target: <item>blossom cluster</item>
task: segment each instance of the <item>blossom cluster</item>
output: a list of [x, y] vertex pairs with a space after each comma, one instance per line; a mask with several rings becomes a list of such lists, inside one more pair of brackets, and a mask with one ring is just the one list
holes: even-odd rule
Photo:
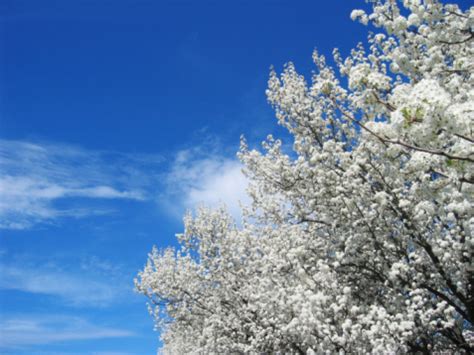
[[241, 225], [236, 225], [226, 211], [201, 209], [196, 216], [185, 217], [185, 233], [178, 236], [182, 248], [151, 252], [147, 265], [136, 281], [137, 290], [147, 296], [164, 344], [162, 351], [169, 354], [265, 353], [314, 354], [318, 353], [474, 352], [474, 77], [474, 8], [464, 11], [457, 6], [433, 0], [370, 0], [372, 11], [354, 10], [350, 17], [376, 30], [346, 58], [334, 50], [334, 68], [316, 51], [313, 57], [317, 69], [309, 84], [292, 63], [287, 64], [281, 75], [271, 71], [267, 93], [279, 123], [287, 129], [294, 139], [292, 153], [286, 152], [281, 141], [269, 136], [260, 150], [249, 148], [243, 138], [239, 155], [250, 183], [248, 192], [252, 200]]

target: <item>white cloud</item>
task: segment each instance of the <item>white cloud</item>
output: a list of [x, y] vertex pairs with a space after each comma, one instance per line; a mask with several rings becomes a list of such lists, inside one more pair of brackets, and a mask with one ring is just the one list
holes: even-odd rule
[[12, 318], [3, 317], [0, 321], [1, 336], [0, 337], [0, 349], [12, 349], [59, 342], [81, 340], [89, 340], [107, 338], [128, 337], [136, 335], [127, 330], [98, 325], [92, 323], [81, 317], [41, 315], [35, 317], [27, 316]]
[[132, 200], [139, 201], [150, 200], [159, 197], [161, 203], [172, 215], [181, 217], [186, 209], [193, 209], [200, 205], [215, 207], [224, 204], [236, 218], [240, 217], [240, 202], [247, 204], [249, 200], [246, 191], [247, 181], [241, 171], [241, 164], [235, 159], [228, 158], [217, 149], [218, 143], [214, 142], [178, 152], [166, 168], [162, 156], [87, 150], [79, 147], [65, 144], [39, 143], [5, 140], [0, 139], [0, 228], [15, 229], [28, 229], [40, 223], [52, 222], [64, 217], [82, 218], [88, 216], [112, 213], [110, 206], [98, 201], [109, 200]]
[[214, 151], [206, 152], [205, 148], [197, 147], [193, 149], [180, 151], [177, 155], [166, 177], [167, 190], [163, 200], [169, 210], [180, 217], [185, 209], [192, 210], [201, 205], [212, 207], [217, 207], [224, 204], [235, 218], [240, 218], [240, 204], [248, 204], [249, 198], [246, 192], [247, 180], [242, 171], [242, 165], [237, 160], [227, 158], [218, 154]]
[[71, 201], [75, 198], [98, 199], [118, 199], [141, 200], [150, 198], [150, 189], [156, 178], [156, 168], [161, 165], [162, 159], [154, 155], [137, 155], [98, 151], [92, 151], [68, 145], [36, 143], [18, 141], [0, 140], [0, 228], [19, 229], [28, 228], [38, 223], [48, 221], [67, 216], [79, 218], [89, 215], [104, 214], [111, 210], [90, 207], [87, 202], [82, 202], [80, 207], [60, 208], [55, 205], [59, 201]]
[[[2, 276], [0, 279], [0, 289], [7, 290], [16, 290], [30, 293], [47, 295], [58, 298], [67, 304], [74, 306], [106, 306], [118, 301], [128, 292], [131, 292], [132, 287], [128, 280], [108, 279], [114, 276], [112, 272], [108, 272], [107, 275], [73, 272], [68, 272], [51, 265], [30, 265], [22, 263], [20, 267], [18, 262], [14, 264], [0, 264], [0, 269]], [[96, 260], [93, 264], [97, 264]]]

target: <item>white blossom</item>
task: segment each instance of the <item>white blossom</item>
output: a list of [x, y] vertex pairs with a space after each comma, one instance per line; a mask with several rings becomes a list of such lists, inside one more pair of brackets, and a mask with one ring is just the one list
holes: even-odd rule
[[406, 0], [402, 1], [370, 1], [373, 11], [353, 10], [351, 18], [366, 24], [370, 21], [378, 32], [369, 36], [367, 47], [360, 45], [345, 59], [335, 50], [336, 68], [330, 67], [323, 56], [315, 52], [313, 58], [317, 69], [309, 84], [290, 62], [280, 75], [271, 71], [267, 92], [268, 100], [275, 109], [278, 122], [293, 136], [293, 153], [285, 152], [282, 141], [269, 136], [261, 149], [250, 149], [243, 138], [239, 155], [250, 183], [248, 192], [253, 204], [244, 209], [244, 220], [237, 226], [226, 211], [201, 209], [196, 216], [185, 217], [185, 232], [179, 236], [180, 249], [152, 250], [148, 263], [135, 282], [137, 290], [147, 296], [163, 342], [162, 352], [169, 354], [270, 353], [283, 354], [375, 353], [474, 353], [474, 212], [474, 92], [472, 72], [474, 68], [474, 8], [463, 11], [455, 5], [445, 5], [437, 1]]

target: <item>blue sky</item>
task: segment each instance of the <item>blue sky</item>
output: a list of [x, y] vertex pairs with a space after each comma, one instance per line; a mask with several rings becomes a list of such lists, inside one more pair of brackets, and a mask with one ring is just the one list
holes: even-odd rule
[[163, 248], [175, 244], [174, 235], [182, 231], [181, 217], [187, 209], [202, 203], [213, 206], [223, 202], [237, 215], [239, 199], [245, 201], [245, 182], [235, 157], [241, 133], [255, 146], [269, 133], [281, 135], [265, 96], [266, 82], [271, 64], [280, 72], [285, 62], [293, 61], [299, 71], [309, 76], [312, 70], [311, 55], [314, 48], [329, 56], [335, 46], [344, 54], [366, 35], [366, 28], [349, 20], [350, 8], [365, 6], [362, 2], [339, 0], [334, 1], [232, 0], [225, 1], [157, 0], [2, 0], [0, 7], [0, 353], [8, 354], [153, 354], [159, 343], [143, 297], [133, 292], [133, 279], [144, 265], [153, 245]]

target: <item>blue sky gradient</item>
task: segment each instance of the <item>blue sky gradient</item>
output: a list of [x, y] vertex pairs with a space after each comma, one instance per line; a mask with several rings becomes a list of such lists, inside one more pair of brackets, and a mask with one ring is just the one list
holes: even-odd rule
[[143, 298], [133, 292], [133, 279], [144, 265], [153, 245], [163, 248], [175, 245], [174, 234], [182, 231], [181, 215], [201, 203], [216, 206], [223, 202], [238, 216], [238, 200], [245, 201], [245, 182], [235, 157], [241, 133], [255, 146], [270, 133], [284, 137], [264, 96], [271, 64], [280, 72], [285, 62], [293, 61], [297, 69], [308, 77], [313, 69], [311, 55], [315, 47], [329, 57], [335, 46], [344, 54], [366, 37], [367, 29], [349, 19], [351, 8], [366, 6], [363, 2], [340, 0], [335, 1], [231, 0], [227, 1], [155, 0], [5, 0], [0, 4], [0, 354], [154, 354], [159, 342]]

